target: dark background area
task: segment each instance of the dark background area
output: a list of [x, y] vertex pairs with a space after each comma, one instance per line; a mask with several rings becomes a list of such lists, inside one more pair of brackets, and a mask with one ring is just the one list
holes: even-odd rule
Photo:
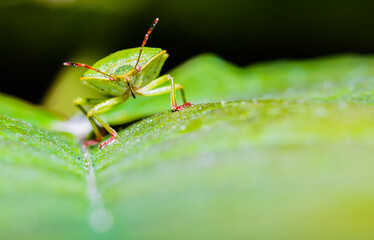
[[[351, 52], [369, 54], [374, 51], [374, 2], [353, 0], [312, 1], [242, 0], [218, 1], [211, 0], [169, 1], [131, 0], [127, 1], [113, 0], [104, 1], [64, 0], [44, 0], [34, 1], [0, 0], [0, 19], [1, 83], [0, 92], [17, 96], [35, 103], [40, 102], [51, 84], [63, 67], [62, 62], [72, 60], [72, 56], [83, 49], [88, 52], [97, 52], [103, 57], [118, 50], [140, 46], [145, 33], [154, 19], [159, 16], [160, 21], [146, 46], [160, 47], [168, 51], [170, 56], [164, 68], [165, 72], [199, 53], [212, 52], [238, 65], [243, 66], [253, 63], [287, 58], [296, 59]], [[89, 65], [95, 62], [79, 59]]]

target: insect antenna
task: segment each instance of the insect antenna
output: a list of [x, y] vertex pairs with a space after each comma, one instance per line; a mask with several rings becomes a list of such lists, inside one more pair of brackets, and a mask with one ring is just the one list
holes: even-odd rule
[[143, 50], [143, 48], [145, 45], [151, 32], [152, 32], [157, 23], [158, 23], [159, 19], [160, 18], [156, 18], [151, 26], [145, 36], [141, 47], [140, 50], [137, 61], [135, 67], [134, 67], [137, 72], [140, 72], [141, 69], [139, 65], [138, 64], [140, 60], [141, 55]]
[[88, 69], [93, 70], [108, 77], [109, 77], [110, 80], [113, 81], [116, 79], [112, 76], [99, 70], [92, 67], [83, 63], [78, 63], [68, 62], [64, 62], [63, 65], [68, 66], [80, 67], [84, 67]]

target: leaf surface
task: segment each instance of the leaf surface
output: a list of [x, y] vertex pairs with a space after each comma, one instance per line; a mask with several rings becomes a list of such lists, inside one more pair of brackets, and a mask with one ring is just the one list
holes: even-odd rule
[[[193, 107], [176, 112], [168, 111], [168, 95], [157, 98], [139, 98], [136, 106], [126, 102], [128, 119], [151, 115], [120, 130], [116, 141], [102, 150], [95, 146], [84, 151], [78, 138], [70, 134], [51, 130], [50, 123], [62, 121], [53, 115], [15, 100], [13, 109], [0, 108], [0, 213], [0, 239], [75, 239], [90, 238], [117, 239], [229, 239], [367, 239], [373, 237], [372, 222], [374, 218], [373, 193], [374, 118], [372, 57], [343, 56], [303, 61], [290, 61], [260, 64], [245, 68], [236, 67], [212, 55], [205, 55], [190, 61], [175, 70], [175, 76], [184, 84]], [[121, 107], [107, 114], [107, 118], [114, 117], [113, 122], [120, 121]], [[22, 116], [22, 109], [35, 115]]]
[[[286, 60], [257, 64], [242, 68], [232, 64], [212, 54], [204, 54], [191, 59], [171, 72], [177, 82], [182, 84], [185, 88], [187, 100], [193, 103], [201, 103], [225, 100], [260, 99], [290, 99], [317, 100], [326, 102], [337, 101], [343, 101], [351, 103], [357, 103], [372, 104], [374, 100], [372, 96], [374, 92], [374, 58], [370, 56], [366, 57], [358, 55], [345, 55], [326, 57], [308, 60], [296, 61]], [[132, 121], [161, 111], [170, 110], [170, 98], [169, 94], [159, 96], [147, 97], [139, 97], [129, 100], [103, 115], [105, 119], [113, 124], [120, 124], [127, 121]], [[178, 91], [178, 102], [182, 104], [180, 95]]]

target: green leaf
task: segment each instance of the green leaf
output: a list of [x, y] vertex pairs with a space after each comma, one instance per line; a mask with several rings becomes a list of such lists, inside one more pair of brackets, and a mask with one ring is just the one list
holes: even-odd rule
[[[177, 82], [184, 85], [188, 101], [195, 103], [203, 103], [223, 100], [260, 99], [269, 99], [280, 98], [309, 100], [330, 101], [342, 100], [348, 102], [373, 104], [374, 100], [372, 96], [374, 92], [374, 57], [365, 57], [358, 55], [343, 55], [300, 61], [287, 60], [251, 65], [242, 69], [212, 54], [204, 54], [191, 59], [171, 72]], [[139, 97], [132, 99], [103, 115], [106, 120], [113, 124], [120, 124], [127, 121], [132, 121], [170, 108], [170, 97], [166, 95], [151, 97]]]
[[176, 113], [166, 112], [152, 116], [120, 132], [118, 141], [101, 151], [94, 149], [93, 159], [96, 165], [99, 188], [118, 225], [127, 227], [127, 231], [121, 232], [121, 236], [132, 238], [179, 238], [184, 235], [193, 238], [235, 238], [292, 239], [305, 238], [320, 239], [371, 236], [371, 227], [365, 224], [374, 214], [372, 187], [374, 183], [372, 177], [374, 146], [372, 139], [373, 133], [374, 110], [367, 106], [310, 103], [282, 100], [245, 101], [223, 102], [199, 105]]
[[[0, 239], [65, 239], [74, 234], [78, 238], [87, 236], [86, 216], [87, 201], [85, 194], [86, 189], [85, 182], [85, 171], [83, 167], [83, 155], [77, 139], [69, 134], [52, 132], [42, 129], [23, 121], [0, 115], [0, 210], [1, 214], [0, 221]], [[33, 113], [38, 117], [38, 109]], [[66, 232], [68, 228], [71, 232]]]
[[0, 114], [6, 115], [10, 117], [21, 119], [35, 125], [50, 128], [55, 122], [63, 120], [62, 116], [55, 113], [50, 112], [44, 109], [25, 102], [18, 99], [14, 97], [3, 94], [0, 94]]
[[[158, 112], [119, 131], [117, 141], [101, 150], [96, 146], [84, 151], [78, 138], [70, 134], [51, 130], [50, 123], [62, 123], [55, 116], [42, 121], [45, 112], [34, 106], [31, 111], [35, 115], [34, 119], [17, 115], [30, 106], [15, 102], [16, 114], [0, 109], [0, 239], [80, 239], [85, 238], [122, 239], [232, 239], [369, 239], [373, 237], [372, 222], [374, 218], [373, 193], [374, 180], [372, 176], [374, 148], [374, 126], [372, 57], [343, 56], [297, 62], [287, 61], [255, 65], [247, 68], [239, 68], [211, 55], [205, 55], [186, 63], [173, 72], [185, 86], [189, 99], [195, 106], [176, 112], [166, 110], [170, 100], [165, 95], [158, 98], [138, 98], [138, 106], [126, 101], [130, 119]], [[108, 117], [121, 113], [122, 109], [115, 109]]]

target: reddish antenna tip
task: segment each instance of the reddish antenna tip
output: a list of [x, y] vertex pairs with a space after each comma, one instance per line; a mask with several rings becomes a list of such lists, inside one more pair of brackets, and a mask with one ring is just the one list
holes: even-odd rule
[[145, 45], [147, 41], [149, 36], [153, 30], [159, 20], [159, 18], [156, 18], [151, 26], [148, 30], [145, 36], [141, 47], [140, 46], [140, 50], [137, 61], [135, 65], [135, 70], [138, 72], [140, 72], [141, 68], [138, 64], [139, 64], [141, 53], [142, 55], [143, 48]]
[[72, 65], [68, 62], [64, 62], [63, 65], [68, 66]]

